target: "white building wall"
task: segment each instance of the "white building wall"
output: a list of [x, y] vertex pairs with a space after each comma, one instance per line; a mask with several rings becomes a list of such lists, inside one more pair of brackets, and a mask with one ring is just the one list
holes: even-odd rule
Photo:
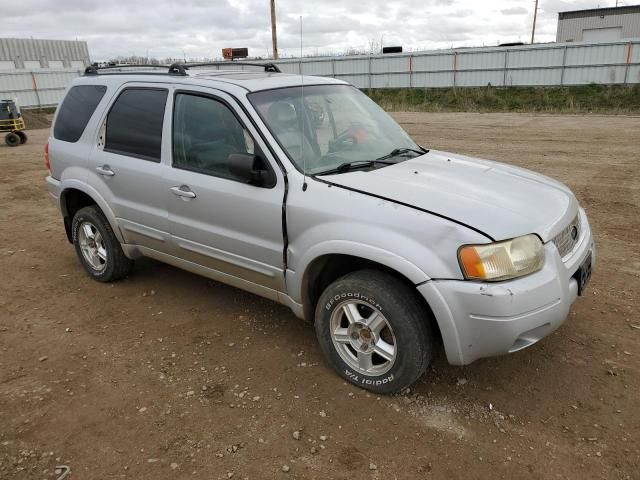
[[609, 41], [614, 41], [627, 39], [640, 38], [640, 5], [636, 9], [629, 9], [629, 13], [613, 13], [617, 9], [597, 9], [594, 14], [579, 16], [580, 12], [568, 12], [559, 14], [556, 42]]
[[[83, 68], [90, 63], [89, 53], [87, 43], [83, 41], [30, 39], [0, 38], [0, 66], [6, 71], [8, 63], [13, 63], [15, 70], [23, 70], [56, 68], [75, 68], [79, 65]], [[54, 67], [50, 67], [49, 61], [54, 63]]]

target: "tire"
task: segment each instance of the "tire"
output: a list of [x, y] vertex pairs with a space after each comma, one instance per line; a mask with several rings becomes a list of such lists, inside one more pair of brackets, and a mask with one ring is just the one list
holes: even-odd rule
[[5, 135], [5, 142], [8, 146], [13, 147], [20, 145], [21, 141], [20, 137], [15, 133], [11, 132]]
[[119, 280], [127, 276], [132, 268], [134, 262], [125, 256], [121, 246], [114, 234], [112, 228], [101, 210], [94, 205], [80, 209], [75, 215], [72, 222], [72, 238], [77, 256], [90, 277], [97, 281], [104, 282], [111, 282]]
[[387, 394], [399, 391], [413, 384], [426, 370], [431, 360], [433, 339], [429, 314], [421, 303], [416, 292], [392, 275], [377, 270], [361, 270], [347, 275], [333, 282], [321, 295], [315, 313], [315, 329], [320, 346], [329, 363], [343, 378], [360, 387], [376, 393]]
[[22, 144], [26, 144], [28, 140], [28, 137], [24, 131], [18, 131], [14, 133], [20, 137], [20, 143]]

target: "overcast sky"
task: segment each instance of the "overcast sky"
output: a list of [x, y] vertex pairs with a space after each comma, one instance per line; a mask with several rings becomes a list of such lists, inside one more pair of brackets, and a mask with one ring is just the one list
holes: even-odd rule
[[[2, 0], [2, 3], [13, 4], [15, 8], [3, 8], [0, 23], [0, 33], [3, 37], [67, 39], [87, 40], [92, 60], [103, 60], [117, 56], [137, 55], [159, 57], [220, 57], [222, 47], [248, 47], [251, 56], [271, 55], [269, 0], [21, 0], [17, 2]], [[466, 46], [494, 45], [505, 42], [530, 40], [535, 0], [276, 0], [280, 55], [299, 56], [299, 16], [303, 16], [303, 41], [305, 54], [342, 53], [350, 49], [364, 50], [372, 44], [403, 45], [406, 50], [433, 49]], [[540, 0], [536, 38], [537, 42], [554, 42], [558, 11], [614, 6], [616, 0]]]

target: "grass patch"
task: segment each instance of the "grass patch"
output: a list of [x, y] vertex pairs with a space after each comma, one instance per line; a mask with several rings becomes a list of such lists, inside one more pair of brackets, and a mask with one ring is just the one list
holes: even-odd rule
[[557, 87], [480, 87], [371, 89], [363, 91], [387, 111], [454, 112], [525, 112], [570, 113], [640, 114], [640, 85], [604, 85], [592, 84], [583, 86]]

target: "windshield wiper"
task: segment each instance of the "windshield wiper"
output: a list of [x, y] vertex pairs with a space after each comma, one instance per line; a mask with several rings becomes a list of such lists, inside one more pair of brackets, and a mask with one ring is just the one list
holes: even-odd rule
[[392, 158], [404, 155], [408, 153], [415, 153], [421, 156], [429, 151], [418, 150], [406, 147], [401, 148], [396, 148], [388, 154], [373, 160], [360, 160], [343, 163], [334, 168], [317, 173], [316, 175], [320, 175], [337, 174], [347, 172], [357, 168], [366, 168], [374, 166], [375, 164], [392, 165], [400, 162], [398, 161], [388, 161]]
[[388, 159], [394, 157], [404, 155], [408, 153], [415, 153], [419, 155], [423, 155], [429, 151], [418, 150], [411, 148], [405, 147], [397, 148], [393, 150], [388, 154], [383, 156], [376, 159], [376, 161], [380, 161]]
[[365, 168], [373, 166], [376, 164], [392, 165], [398, 162], [392, 161], [385, 161], [385, 158], [381, 158], [374, 160], [356, 160], [358, 161], [345, 162], [337, 166], [337, 167], [316, 173], [315, 175], [322, 175], [335, 174], [347, 172], [357, 168]]

